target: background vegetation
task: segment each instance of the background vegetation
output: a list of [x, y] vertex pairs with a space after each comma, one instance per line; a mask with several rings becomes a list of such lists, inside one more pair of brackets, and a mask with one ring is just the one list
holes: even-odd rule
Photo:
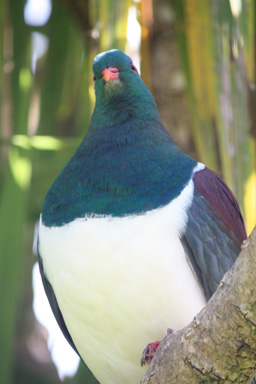
[[[181, 148], [186, 152], [221, 174], [235, 194], [245, 217], [248, 234], [256, 222], [256, 165], [255, 32], [256, 0], [143, 0], [139, 1], [125, 0], [52, 0], [49, 18], [42, 23], [28, 20], [25, 10], [31, 0], [3, 0], [0, 4], [0, 21], [1, 25], [0, 44], [2, 51], [0, 58], [0, 228], [0, 360], [0, 383], [58, 383], [59, 379], [47, 353], [45, 341], [46, 335], [35, 320], [32, 310], [31, 270], [36, 259], [32, 251], [34, 226], [40, 214], [45, 194], [56, 176], [71, 156], [87, 129], [94, 104], [93, 85], [91, 66], [94, 56], [99, 52], [114, 48], [125, 50], [140, 61], [142, 77], [153, 93], [163, 122]], [[95, 382], [82, 365], [75, 378], [66, 380], [70, 383], [80, 382], [91, 383]], [[35, 0], [38, 11], [43, 0]]]

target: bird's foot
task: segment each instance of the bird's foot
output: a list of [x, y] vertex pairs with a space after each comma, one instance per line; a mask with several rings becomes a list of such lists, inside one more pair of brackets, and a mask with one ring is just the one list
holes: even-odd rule
[[146, 364], [150, 364], [157, 349], [160, 343], [160, 341], [157, 341], [153, 343], [149, 343], [145, 349], [144, 349], [141, 360], [141, 366], [143, 366]]
[[[158, 347], [160, 343], [160, 341], [157, 341], [153, 343], [149, 343], [145, 349], [144, 349], [141, 360], [141, 364], [142, 368], [145, 364], [150, 364]], [[168, 334], [175, 332], [172, 329], [168, 328], [167, 333]]]

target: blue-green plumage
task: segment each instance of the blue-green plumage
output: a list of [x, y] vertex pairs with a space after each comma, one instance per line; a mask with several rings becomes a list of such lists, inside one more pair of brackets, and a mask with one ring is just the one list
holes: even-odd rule
[[[50, 226], [59, 226], [86, 215], [109, 215], [121, 217], [130, 214], [139, 214], [165, 205], [178, 196], [191, 177], [196, 162], [184, 154], [173, 142], [169, 134], [162, 125], [153, 99], [151, 94], [138, 75], [130, 70], [130, 59], [128, 58], [120, 68], [120, 80], [125, 79], [124, 85], [114, 84], [106, 91], [102, 80], [99, 75], [106, 64], [107, 58], [103, 63], [97, 61], [93, 67], [97, 77], [95, 86], [96, 94], [96, 106], [87, 135], [82, 142], [73, 157], [50, 188], [44, 203], [42, 218], [45, 225]], [[118, 88], [118, 98], [113, 101], [113, 92], [115, 95]], [[120, 52], [111, 53], [119, 58]]]
[[139, 126], [137, 130], [135, 125], [128, 122], [120, 127], [103, 126], [103, 131], [99, 136], [96, 128], [91, 127], [88, 133], [73, 157], [56, 180], [49, 191], [45, 200], [42, 215], [43, 222], [47, 225], [62, 225], [84, 215], [102, 215], [123, 216], [129, 214], [137, 214], [163, 206], [179, 195], [191, 176], [195, 161], [184, 155], [172, 142], [158, 121], [159, 129], [156, 129], [156, 123], [152, 125]]

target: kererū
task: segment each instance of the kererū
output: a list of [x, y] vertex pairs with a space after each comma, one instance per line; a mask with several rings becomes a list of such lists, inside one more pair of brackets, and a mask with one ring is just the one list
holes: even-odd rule
[[131, 59], [119, 50], [112, 50], [96, 56], [93, 66], [96, 98], [95, 108], [88, 131], [74, 155], [51, 186], [44, 201], [39, 228], [39, 262], [44, 287], [56, 319], [66, 338], [101, 384], [125, 384], [138, 383], [145, 373], [146, 368], [140, 366], [142, 352], [148, 343], [163, 338], [168, 328], [176, 330], [186, 326], [206, 303], [216, 289], [225, 272], [231, 267], [238, 255], [242, 241], [246, 238], [244, 223], [238, 204], [231, 191], [218, 175], [186, 155], [177, 147], [161, 123], [153, 97], [139, 75]]

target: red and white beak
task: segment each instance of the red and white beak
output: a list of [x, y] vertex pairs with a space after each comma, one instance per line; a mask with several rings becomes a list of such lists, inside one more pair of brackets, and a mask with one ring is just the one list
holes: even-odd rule
[[103, 70], [102, 74], [103, 80], [107, 82], [114, 79], [119, 79], [119, 73], [118, 69], [113, 67], [110, 67]]

